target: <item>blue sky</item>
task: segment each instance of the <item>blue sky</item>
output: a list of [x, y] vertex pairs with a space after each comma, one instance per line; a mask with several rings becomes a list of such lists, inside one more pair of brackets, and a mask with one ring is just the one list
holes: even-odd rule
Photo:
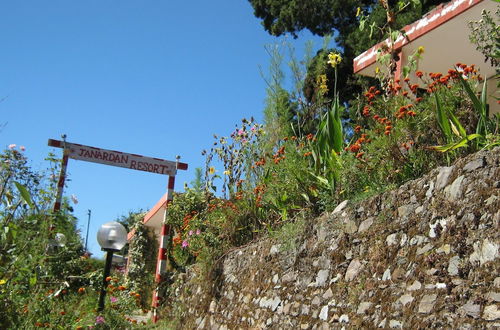
[[[70, 142], [172, 160], [179, 154], [190, 167], [188, 171], [180, 171], [176, 181], [176, 190], [181, 192], [185, 182], [190, 182], [194, 176], [194, 168], [203, 166], [202, 149], [210, 148], [213, 134], [228, 135], [241, 118], [253, 116], [262, 122], [266, 85], [260, 74], [259, 66], [267, 72], [269, 57], [263, 46], [284, 40], [267, 35], [247, 0], [189, 1], [115, 1], [94, 0], [84, 1], [10, 1], [0, 3], [0, 100], [0, 132], [0, 148], [13, 143], [24, 147], [34, 169], [44, 169], [49, 165], [43, 160], [51, 149], [61, 156], [61, 150], [48, 148], [48, 138], [59, 139], [64, 132]], [[87, 220], [87, 209], [93, 210], [88, 244], [91, 252], [101, 256], [95, 237], [99, 226], [133, 210], [151, 208], [165, 192], [168, 177], [159, 175], [79, 161], [70, 160], [68, 170], [71, 179], [65, 192], [79, 197], [75, 212], [84, 237]], [[297, 48], [299, 57], [306, 40], [315, 40], [315, 50], [321, 46], [321, 40], [303, 32], [297, 41], [287, 37]]]

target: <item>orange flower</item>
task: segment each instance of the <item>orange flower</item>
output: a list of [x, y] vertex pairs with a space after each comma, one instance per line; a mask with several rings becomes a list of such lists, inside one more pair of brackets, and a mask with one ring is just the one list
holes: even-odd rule
[[127, 288], [125, 286], [121, 285], [117, 288], [121, 291], [123, 291]]
[[369, 106], [364, 106], [362, 114], [364, 114], [362, 115], [366, 117], [370, 116], [370, 110]]
[[360, 125], [357, 125], [354, 130], [356, 133], [360, 132], [362, 128]]
[[358, 159], [362, 157], [364, 154], [364, 152], [359, 152], [355, 157]]
[[78, 293], [81, 294], [85, 293], [86, 289], [84, 287], [80, 287], [78, 290]]
[[174, 246], [178, 245], [182, 242], [182, 238], [180, 237], [180, 233], [179, 233], [172, 238], [172, 239]]
[[110, 276], [106, 277], [105, 281], [106, 279], [106, 282], [108, 282], [112, 280], [112, 278], [113, 277]]
[[61, 311], [60, 314], [60, 315], [64, 315], [67, 313], [65, 311]]
[[423, 72], [421, 71], [416, 71], [416, 73], [415, 73], [418, 78], [421, 78], [423, 76]]
[[361, 146], [358, 144], [354, 144], [350, 146], [350, 151], [354, 153], [356, 153], [360, 150]]

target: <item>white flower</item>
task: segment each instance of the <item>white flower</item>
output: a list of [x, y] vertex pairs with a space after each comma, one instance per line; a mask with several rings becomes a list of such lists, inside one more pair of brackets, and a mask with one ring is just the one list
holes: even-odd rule
[[78, 204], [78, 200], [76, 196], [76, 195], [73, 194], [70, 196], [72, 201], [73, 201], [74, 204]]

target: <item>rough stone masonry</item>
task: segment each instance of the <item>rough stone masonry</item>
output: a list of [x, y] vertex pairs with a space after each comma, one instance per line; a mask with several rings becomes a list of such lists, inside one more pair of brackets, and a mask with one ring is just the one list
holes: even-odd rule
[[334, 211], [311, 221], [304, 234], [296, 238], [296, 248], [283, 249], [284, 244], [268, 239], [259, 241], [228, 254], [219, 265], [219, 272], [212, 282], [198, 276], [194, 267], [177, 277], [172, 296], [166, 299], [172, 303], [165, 307], [164, 317], [178, 319], [182, 328], [199, 329], [275, 329], [437, 328], [471, 329], [500, 327], [500, 284], [499, 261], [500, 180], [499, 158], [500, 147], [489, 151], [482, 151], [459, 160], [451, 166], [438, 168], [421, 178], [407, 183], [396, 189], [354, 204], [348, 201], [339, 204]]

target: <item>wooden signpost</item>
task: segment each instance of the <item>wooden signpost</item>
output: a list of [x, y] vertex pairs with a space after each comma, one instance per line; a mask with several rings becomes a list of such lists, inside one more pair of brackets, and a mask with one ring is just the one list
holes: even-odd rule
[[173, 199], [173, 194], [175, 183], [175, 176], [178, 170], [187, 170], [188, 164], [179, 162], [179, 155], [176, 161], [170, 161], [162, 159], [150, 157], [93, 147], [74, 143], [70, 143], [65, 140], [66, 136], [62, 135], [63, 141], [51, 139], [47, 140], [50, 147], [63, 148], [63, 156], [58, 185], [56, 200], [54, 204], [53, 211], [58, 212], [60, 208], [66, 173], [69, 158], [79, 160], [126, 168], [169, 176], [168, 182], [164, 220], [162, 224], [161, 233], [160, 244], [158, 252], [156, 272], [155, 277], [157, 287], [153, 295], [152, 308], [153, 306], [153, 322], [157, 322], [158, 318], [159, 294], [158, 288], [162, 280], [162, 275], [165, 273], [167, 264], [167, 251], [171, 233], [170, 227], [166, 223], [168, 214], [167, 209]]

